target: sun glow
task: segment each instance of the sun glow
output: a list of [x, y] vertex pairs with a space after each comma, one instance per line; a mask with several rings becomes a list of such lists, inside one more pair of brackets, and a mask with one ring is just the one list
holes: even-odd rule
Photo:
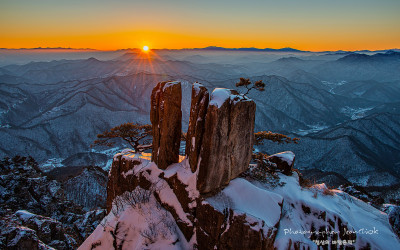
[[142, 50], [146, 52], [150, 51], [149, 50], [149, 47], [147, 46], [143, 46]]

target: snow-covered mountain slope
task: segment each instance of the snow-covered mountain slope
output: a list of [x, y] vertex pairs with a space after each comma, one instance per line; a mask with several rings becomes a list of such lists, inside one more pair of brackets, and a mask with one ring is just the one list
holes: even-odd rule
[[[126, 151], [118, 156], [123, 166], [131, 166], [133, 169], [125, 169], [120, 173], [112, 171], [111, 179], [116, 174], [139, 179], [134, 189], [114, 198], [113, 206], [108, 215], [79, 249], [109, 249], [113, 247], [125, 249], [215, 249], [240, 249], [244, 247], [255, 249], [303, 249], [318, 249], [322, 247], [332, 247], [337, 248], [346, 247], [377, 249], [396, 249], [400, 247], [400, 242], [389, 223], [387, 214], [378, 210], [366, 203], [340, 190], [328, 190], [324, 184], [318, 184], [308, 187], [301, 186], [298, 173], [294, 171], [290, 177], [279, 173], [267, 173], [254, 175], [256, 169], [250, 168], [243, 176], [233, 180], [221, 190], [210, 195], [200, 195], [196, 189], [196, 172], [192, 173], [186, 159], [179, 163], [171, 165], [165, 170], [160, 169], [153, 163], [132, 153]], [[130, 161], [137, 161], [134, 165], [129, 165]], [[193, 234], [187, 234], [188, 230], [193, 230]], [[183, 197], [185, 191], [188, 195]]]
[[105, 198], [106, 190], [106, 185], [108, 180], [107, 176], [107, 172], [102, 169], [98, 167], [78, 167], [73, 171], [74, 167], [69, 167], [57, 168], [47, 174], [57, 179], [63, 177], [60, 181], [66, 194], [66, 199], [73, 201], [77, 204], [80, 204], [85, 210], [89, 210], [100, 209], [105, 207], [106, 197]]
[[391, 186], [399, 183], [400, 176], [397, 167], [400, 161], [400, 145], [398, 140], [400, 128], [399, 115], [387, 113], [375, 114], [366, 117], [346, 122], [325, 130], [302, 137], [299, 144], [292, 144], [282, 145], [269, 143], [261, 148], [271, 154], [285, 150], [290, 150], [295, 152], [297, 165], [299, 169], [317, 169], [328, 172], [336, 172], [343, 176], [351, 182], [364, 186]]
[[[8, 92], [0, 91], [0, 95], [5, 97], [0, 116], [0, 136], [1, 140], [0, 151], [3, 156], [16, 154], [24, 152], [28, 147], [30, 153], [40, 162], [52, 158], [67, 158], [77, 153], [91, 151], [90, 146], [96, 138], [96, 135], [112, 127], [128, 121], [134, 121], [144, 123], [149, 123], [148, 119], [151, 89], [157, 82], [165, 80], [169, 76], [140, 74], [123, 77], [113, 77], [84, 81], [61, 82], [54, 84], [41, 85], [21, 84], [13, 86], [1, 84], [0, 89], [4, 89]], [[188, 118], [188, 111], [190, 107], [190, 97], [184, 100], [183, 116]], [[191, 87], [187, 81], [183, 89], [184, 93], [190, 93]]]

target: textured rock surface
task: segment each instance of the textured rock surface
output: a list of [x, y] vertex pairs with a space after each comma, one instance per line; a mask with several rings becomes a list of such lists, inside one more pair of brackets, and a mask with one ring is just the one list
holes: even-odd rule
[[181, 124], [182, 120], [181, 101], [182, 99], [181, 82], [160, 82], [153, 90], [151, 96], [151, 105], [150, 118], [153, 128], [153, 147], [152, 160], [157, 164], [159, 168], [164, 169], [173, 163], [177, 163], [179, 160], [179, 151], [181, 136]]
[[396, 206], [390, 211], [388, 215], [389, 219], [389, 222], [392, 227], [394, 232], [400, 237], [400, 207], [398, 206]]
[[252, 100], [239, 96], [237, 92], [229, 89], [215, 89], [212, 93], [206, 117], [205, 128], [200, 156], [199, 172], [197, 185], [200, 193], [208, 193], [228, 184], [230, 180], [236, 177], [247, 169], [250, 162], [254, 140], [254, 126], [256, 105]]
[[217, 246], [219, 241], [220, 235], [223, 231], [227, 219], [227, 215], [220, 212], [213, 207], [209, 203], [203, 202], [198, 205], [196, 212], [196, 215], [198, 222], [196, 226], [197, 238], [199, 249], [214, 249], [214, 246]]
[[105, 216], [105, 210], [96, 210], [85, 213], [80, 206], [71, 201], [64, 199], [67, 195], [61, 184], [57, 181], [48, 177], [37, 167], [37, 163], [31, 157], [15, 157], [12, 159], [3, 159], [0, 164], [0, 249], [46, 249], [50, 246], [56, 249], [76, 249], [97, 226], [102, 218]]
[[261, 229], [264, 225], [263, 221], [249, 215], [237, 213], [231, 209], [227, 209], [222, 213], [206, 202], [203, 202], [198, 206], [196, 215], [198, 220], [196, 231], [197, 233], [197, 240], [199, 249], [273, 249], [273, 245], [277, 232], [277, 225], [270, 228], [265, 232]]
[[284, 152], [272, 155], [265, 159], [277, 165], [277, 169], [281, 170], [285, 175], [291, 175], [294, 164], [295, 159], [295, 155], [294, 153], [290, 151], [285, 151], [287, 152]]
[[28, 210], [32, 213], [55, 217], [56, 216], [63, 216], [72, 213], [78, 214], [83, 213], [81, 207], [70, 201], [65, 199], [65, 193], [60, 183], [44, 175], [37, 166], [37, 163], [31, 157], [15, 157], [12, 159], [5, 159], [0, 162], [0, 189], [1, 193], [0, 198], [0, 212], [10, 209], [12, 211], [16, 211], [22, 209]]
[[7, 230], [2, 231], [1, 234], [5, 239], [10, 239], [0, 244], [1, 249], [28, 249], [33, 250], [42, 249], [46, 249], [44, 243], [40, 241], [34, 230], [25, 227], [11, 226], [5, 229]]
[[188, 132], [187, 130], [186, 149], [186, 155], [189, 159], [189, 161], [192, 172], [196, 171], [202, 143], [204, 131], [205, 123], [205, 118], [207, 113], [207, 109], [209, 101], [209, 93], [207, 89], [199, 83], [195, 83], [192, 88], [192, 94], [190, 114]]
[[131, 191], [135, 189], [138, 184], [138, 178], [134, 175], [126, 175], [123, 173], [128, 173], [128, 171], [133, 171], [134, 167], [140, 164], [140, 160], [126, 160], [121, 153], [120, 155], [115, 156], [110, 170], [108, 183], [107, 184], [107, 196], [106, 205], [107, 213], [111, 212], [112, 204], [114, 198], [122, 194], [126, 191]]

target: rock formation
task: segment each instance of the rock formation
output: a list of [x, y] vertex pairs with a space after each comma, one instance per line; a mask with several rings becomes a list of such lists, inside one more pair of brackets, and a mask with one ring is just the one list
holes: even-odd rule
[[291, 175], [294, 164], [295, 159], [295, 155], [293, 152], [289, 151], [285, 151], [277, 154], [272, 155], [266, 158], [267, 161], [274, 163], [277, 165], [277, 169], [281, 170], [285, 175]]
[[[138, 158], [125, 151], [115, 156], [110, 178], [115, 184], [118, 177], [121, 188], [128, 188], [127, 176], [132, 180], [127, 191], [138, 188], [149, 190], [159, 205], [170, 213], [179, 229], [188, 243], [192, 238], [196, 236], [199, 249], [244, 249], [271, 249], [277, 233], [282, 206], [282, 197], [268, 193], [262, 193], [269, 205], [269, 220], [257, 218], [258, 214], [253, 215], [233, 206], [238, 201], [235, 197], [237, 187], [247, 193], [252, 193], [256, 198], [257, 202], [252, 204], [258, 205], [258, 194], [251, 188], [251, 184], [243, 179], [236, 182], [232, 180], [233, 186], [225, 189], [219, 194], [207, 198], [200, 195], [196, 187], [196, 179], [197, 173], [192, 173], [188, 159], [170, 166], [165, 170], [159, 169], [154, 163], [143, 161], [138, 165]], [[236, 242], [237, 237], [244, 237], [240, 243]], [[224, 203], [224, 199], [230, 200], [234, 203]], [[115, 197], [113, 193], [107, 195]], [[225, 198], [221, 200], [221, 194]], [[221, 209], [224, 205], [228, 207]]]
[[166, 169], [170, 164], [179, 162], [179, 151], [181, 136], [181, 124], [182, 120], [181, 101], [182, 99], [181, 82], [159, 82], [152, 92], [151, 99], [151, 105], [150, 118], [153, 128], [153, 147], [152, 160], [162, 169]]
[[254, 140], [254, 126], [256, 105], [253, 101], [245, 97], [241, 96], [233, 90], [217, 88], [212, 92], [210, 101], [207, 112], [205, 124], [205, 128], [201, 147], [198, 180], [197, 184], [198, 188], [201, 193], [208, 193], [228, 184], [230, 180], [236, 177], [247, 169], [251, 159]]
[[141, 158], [134, 159], [123, 157], [126, 155], [132, 154], [128, 150], [124, 150], [119, 154], [115, 155], [110, 171], [109, 178], [107, 185], [107, 197], [106, 204], [107, 214], [111, 211], [113, 200], [118, 196], [122, 194], [127, 191], [132, 191], [138, 186], [140, 181], [144, 182], [144, 178], [140, 178], [140, 175], [133, 175], [133, 171], [134, 167], [141, 164]]
[[[235, 178], [247, 169], [251, 158], [254, 139], [254, 127], [256, 106], [253, 101], [233, 90], [218, 88], [212, 92], [210, 101], [207, 89], [200, 84], [194, 83], [192, 90], [191, 112], [186, 144], [186, 154], [189, 160], [192, 173], [199, 167], [197, 186], [201, 193], [207, 193], [218, 189], [228, 184], [231, 179]], [[179, 150], [181, 127], [181, 86], [179, 82], [160, 82], [153, 90], [151, 98], [151, 112], [150, 117], [153, 127], [153, 150], [152, 159], [160, 169], [165, 169], [173, 163], [177, 163], [179, 159]]]
[[209, 92], [205, 87], [198, 83], [194, 83], [192, 90], [191, 108], [190, 111], [189, 125], [186, 138], [186, 155], [189, 159], [190, 165], [192, 172], [196, 171], [198, 164], [203, 137], [204, 132], [205, 122], [209, 100]]

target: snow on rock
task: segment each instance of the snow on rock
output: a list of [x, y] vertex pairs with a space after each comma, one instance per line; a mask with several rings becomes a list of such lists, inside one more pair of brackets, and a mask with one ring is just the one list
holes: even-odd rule
[[110, 213], [78, 249], [84, 250], [89, 249], [153, 249], [193, 249], [193, 246], [188, 243], [176, 224], [171, 214], [160, 206], [152, 194], [148, 202], [136, 206], [126, 205], [118, 214]]
[[179, 81], [169, 81], [171, 82], [167, 82], [163, 87], [163, 91], [167, 90], [166, 89], [171, 87], [175, 85], [179, 85], [179, 89], [180, 88], [181, 82]]
[[167, 205], [171, 207], [176, 213], [179, 219], [185, 223], [190, 226], [193, 226], [192, 222], [187, 218], [187, 215], [184, 211], [181, 205], [172, 188], [171, 188], [167, 185], [165, 181], [160, 180], [159, 186], [161, 187], [157, 192], [162, 203]]
[[181, 162], [170, 166], [163, 172], [165, 173], [164, 177], [167, 179], [171, 178], [172, 176], [176, 175], [178, 179], [182, 184], [186, 186], [185, 189], [188, 193], [188, 197], [194, 200], [200, 196], [199, 192], [196, 187], [197, 178], [198, 170], [194, 173], [191, 172], [191, 170], [188, 159], [185, 159]]
[[231, 97], [232, 93], [233, 92], [229, 89], [223, 88], [215, 88], [211, 94], [209, 105], [215, 106], [218, 108], [220, 108], [225, 102], [227, 100]]
[[14, 214], [18, 217], [23, 220], [27, 220], [35, 216], [36, 216], [36, 215], [29, 212], [25, 210], [19, 210]]
[[215, 88], [211, 94], [210, 102], [209, 105], [212, 105], [217, 107], [218, 108], [222, 107], [223, 104], [228, 100], [229, 100], [234, 104], [238, 102], [247, 101], [252, 101], [252, 100], [245, 96], [240, 94], [235, 90], [228, 89], [224, 88]]
[[173, 166], [166, 172], [158, 168], [156, 164], [133, 154], [126, 150], [124, 154], [120, 154], [115, 157], [111, 171], [112, 173], [109, 180], [107, 190], [107, 209], [110, 213], [115, 200], [122, 196], [127, 192], [133, 192], [135, 188], [140, 187], [154, 194], [160, 204], [166, 209], [171, 212], [188, 241], [193, 233], [193, 222], [189, 218], [189, 207], [195, 207], [195, 197], [199, 196], [195, 191], [195, 186], [196, 174], [192, 173], [187, 160], [181, 162], [176, 164], [178, 166], [175, 170]]
[[281, 196], [255, 186], [246, 179], [238, 178], [231, 181], [229, 185], [215, 195], [207, 198], [197, 205], [196, 215], [198, 223], [196, 224], [197, 240], [199, 249], [272, 249], [278, 228], [281, 215], [281, 208], [282, 198]]
[[[241, 178], [238, 178], [231, 181], [230, 184], [217, 195], [206, 199], [207, 202], [220, 211], [223, 212], [224, 209], [229, 208], [233, 210], [248, 214], [263, 220], [266, 224], [266, 226], [271, 227], [275, 226], [279, 221], [281, 213], [282, 196], [260, 188], [255, 186], [246, 180]], [[230, 201], [228, 205], [226, 199]]]
[[192, 90], [194, 90], [194, 94], [198, 95], [197, 94], [202, 90], [200, 89], [204, 86], [200, 83], [196, 82], [194, 84], [193, 82]]
[[277, 157], [278, 157], [288, 163], [288, 165], [292, 165], [293, 161], [294, 161], [295, 155], [293, 152], [289, 151], [284, 151], [286, 152], [282, 152], [274, 155]]
[[295, 155], [293, 152], [289, 151], [285, 151], [285, 152], [278, 153], [270, 156], [265, 159], [268, 161], [276, 164], [278, 169], [280, 169], [284, 174], [289, 175], [291, 174], [294, 164], [295, 159]]
[[[400, 246], [399, 240], [390, 227], [388, 220], [387, 215], [362, 201], [338, 190], [331, 190], [328, 193], [325, 184], [317, 185], [310, 189], [300, 187], [297, 172], [290, 176], [279, 174], [280, 181], [286, 185], [278, 185], [271, 191], [283, 197], [283, 216], [280, 221], [279, 231], [275, 240], [274, 246], [279, 249], [286, 249], [291, 245], [303, 246], [315, 249], [326, 243], [330, 245], [335, 244], [344, 244], [353, 245], [357, 250], [368, 245], [373, 249], [398, 249]], [[252, 181], [252, 183], [260, 188], [271, 189], [271, 187], [258, 181]], [[339, 239], [335, 242], [334, 235], [339, 235]], [[324, 231], [331, 233], [328, 236], [323, 234]]]
[[137, 186], [139, 181], [145, 181], [141, 176], [136, 174], [139, 172], [146, 166], [150, 164], [150, 154], [146, 153], [136, 153], [129, 149], [126, 149], [119, 153], [113, 156], [113, 162], [108, 175], [109, 179], [107, 185], [107, 194], [106, 207], [108, 212], [110, 211], [112, 204], [113, 199], [117, 196], [121, 195], [126, 191], [131, 191]]

